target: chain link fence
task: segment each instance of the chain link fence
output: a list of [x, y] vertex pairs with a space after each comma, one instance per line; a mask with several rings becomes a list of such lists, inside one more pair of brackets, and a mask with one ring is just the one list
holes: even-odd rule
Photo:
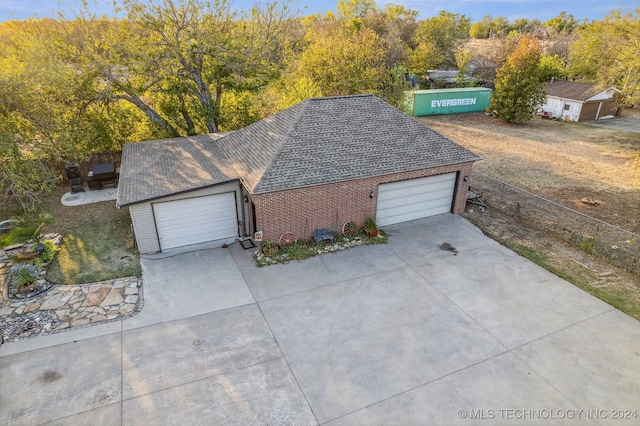
[[490, 208], [498, 209], [509, 216], [526, 222], [534, 227], [548, 231], [569, 243], [585, 251], [605, 258], [614, 264], [623, 268], [630, 272], [640, 275], [640, 235], [608, 223], [506, 183], [474, 171], [473, 178], [473, 187], [482, 191], [483, 199]]

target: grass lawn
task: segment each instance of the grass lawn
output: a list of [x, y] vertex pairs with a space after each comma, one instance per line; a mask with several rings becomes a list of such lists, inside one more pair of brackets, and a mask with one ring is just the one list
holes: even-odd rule
[[60, 204], [60, 198], [68, 188], [56, 188], [53, 193], [45, 197], [45, 211], [54, 215], [55, 222], [42, 228], [42, 233], [58, 232], [63, 236], [63, 241], [59, 252], [49, 270], [47, 276], [50, 282], [61, 284], [74, 284], [87, 283], [128, 276], [141, 276], [141, 271], [138, 253], [134, 246], [128, 209], [117, 209], [114, 201], [110, 201], [79, 206], [67, 207]]

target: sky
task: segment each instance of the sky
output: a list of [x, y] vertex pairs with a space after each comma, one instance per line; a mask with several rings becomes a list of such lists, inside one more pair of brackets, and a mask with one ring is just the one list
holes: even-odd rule
[[[640, 0], [552, 0], [496, 0], [492, 1], [470, 0], [377, 0], [378, 7], [388, 3], [398, 4], [420, 12], [418, 19], [424, 19], [437, 15], [440, 10], [466, 15], [474, 22], [489, 14], [494, 17], [505, 17], [510, 21], [523, 17], [529, 19], [538, 19], [543, 22], [557, 16], [560, 12], [565, 11], [575, 17], [577, 21], [588, 20], [601, 20], [611, 9], [633, 9], [640, 8]], [[77, 10], [81, 0], [0, 0], [0, 22], [33, 17], [56, 17], [59, 10], [65, 10], [67, 16], [72, 16], [72, 11]], [[319, 13], [323, 14], [330, 10], [335, 11], [337, 0], [293, 0], [303, 16]], [[97, 15], [111, 14], [113, 0], [88, 0]], [[231, 0], [234, 8], [247, 10], [256, 2], [252, 0]], [[265, 4], [268, 0], [263, 0], [259, 2]]]

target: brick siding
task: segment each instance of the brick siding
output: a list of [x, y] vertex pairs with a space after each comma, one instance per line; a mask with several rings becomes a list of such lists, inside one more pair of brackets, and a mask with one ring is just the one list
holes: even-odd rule
[[[341, 230], [343, 224], [351, 220], [362, 226], [366, 215], [376, 216], [378, 186], [382, 184], [454, 172], [458, 172], [456, 191], [452, 212], [458, 214], [464, 212], [467, 196], [467, 187], [471, 182], [463, 182], [464, 176], [471, 176], [473, 162], [454, 165], [415, 171], [392, 174], [363, 179], [256, 195], [249, 195], [250, 200], [255, 204], [257, 228], [263, 232], [264, 239], [276, 242], [283, 233], [291, 232], [298, 238], [310, 239], [316, 228], [329, 228], [337, 232]], [[374, 197], [370, 198], [370, 191], [374, 191]]]

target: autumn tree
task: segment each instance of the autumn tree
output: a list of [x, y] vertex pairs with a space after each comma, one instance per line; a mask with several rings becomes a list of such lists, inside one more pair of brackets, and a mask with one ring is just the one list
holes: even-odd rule
[[565, 62], [559, 55], [555, 54], [543, 54], [540, 59], [539, 68], [540, 75], [540, 79], [544, 81], [548, 81], [553, 78], [558, 79], [567, 79], [567, 73], [565, 67]]
[[640, 9], [636, 9], [635, 13], [628, 11], [623, 13], [620, 9], [613, 11], [601, 21], [593, 21], [577, 31], [579, 39], [570, 46], [569, 60], [570, 64], [569, 70], [572, 77], [592, 82], [604, 88], [613, 85], [623, 92], [625, 101], [629, 103], [637, 103], [640, 99]]
[[543, 82], [540, 77], [539, 66], [541, 55], [541, 48], [537, 39], [528, 34], [520, 38], [515, 48], [507, 57], [504, 63], [498, 70], [494, 81], [495, 89], [491, 101], [491, 109], [495, 112], [497, 117], [509, 123], [525, 122], [532, 118], [542, 103], [544, 98]]
[[413, 38], [414, 48], [411, 56], [410, 65], [411, 70], [418, 74], [424, 74], [428, 69], [447, 68], [455, 68], [456, 62], [454, 54], [456, 47], [469, 37], [470, 19], [462, 15], [441, 11], [438, 16], [419, 22]]
[[85, 75], [94, 77], [95, 101], [125, 101], [136, 107], [168, 137], [220, 131], [221, 104], [224, 91], [261, 90], [270, 80], [278, 78], [284, 62], [283, 56], [288, 53], [289, 33], [286, 28], [291, 21], [291, 12], [286, 3], [273, 2], [242, 15], [237, 14], [225, 0], [159, 0], [155, 1], [127, 0], [124, 4], [127, 17], [107, 22], [87, 16], [76, 25], [67, 24], [70, 28], [69, 34], [78, 33], [84, 37], [68, 37], [65, 44], [74, 46], [77, 53], [74, 59]]
[[567, 13], [566, 11], [562, 11], [559, 15], [545, 22], [544, 25], [549, 31], [553, 35], [572, 33], [578, 26], [579, 24], [573, 15]]
[[359, 27], [353, 26], [351, 21], [341, 21], [333, 23], [327, 23], [314, 27], [307, 35], [310, 44], [301, 54], [295, 65], [295, 73], [300, 77], [308, 78], [320, 91], [325, 96], [345, 95], [361, 93], [376, 93], [385, 74], [385, 54], [374, 31], [365, 27]]
[[112, 121], [105, 119], [104, 111], [87, 103], [85, 98], [89, 92], [86, 87], [86, 81], [50, 47], [59, 28], [54, 20], [8, 22], [0, 25], [0, 41], [4, 48], [0, 52], [0, 142], [0, 203], [6, 205], [16, 202], [25, 212], [33, 210], [38, 204], [40, 195], [51, 189], [59, 180], [59, 174], [51, 165], [61, 161], [83, 158], [89, 150], [87, 144], [109, 149], [118, 138], [117, 129], [111, 129], [109, 124], [120, 121], [115, 117]]

